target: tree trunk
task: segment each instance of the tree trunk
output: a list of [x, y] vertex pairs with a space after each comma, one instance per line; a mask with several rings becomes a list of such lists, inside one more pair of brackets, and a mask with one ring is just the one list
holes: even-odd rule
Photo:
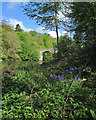
[[55, 21], [56, 29], [57, 41], [57, 49], [59, 49], [59, 42], [58, 29], [58, 24], [57, 15], [57, 11], [55, 11]]

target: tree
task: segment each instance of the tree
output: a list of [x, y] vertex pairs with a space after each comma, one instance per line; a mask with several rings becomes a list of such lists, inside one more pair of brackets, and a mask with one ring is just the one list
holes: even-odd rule
[[21, 31], [21, 28], [19, 24], [17, 24], [15, 30], [16, 31]]
[[22, 2], [22, 8], [23, 6], [24, 10], [23, 12], [32, 19], [35, 19], [36, 20], [36, 24], [37, 23], [40, 25], [45, 26], [45, 29], [48, 29], [53, 30], [51, 29], [55, 30], [54, 29], [56, 30], [57, 38], [57, 48], [59, 48], [59, 44], [58, 39], [59, 41], [58, 33], [58, 29], [59, 29], [62, 22], [61, 19], [60, 21], [58, 16], [61, 11], [62, 13], [62, 2], [27, 2], [29, 3], [25, 3], [23, 4]]
[[6, 28], [7, 22], [5, 19], [0, 22], [0, 26], [2, 26], [2, 28]]
[[18, 41], [19, 41], [21, 45], [21, 49], [19, 51], [18, 55], [20, 56], [21, 60], [25, 61], [29, 61], [27, 60], [32, 61], [38, 61], [39, 60], [39, 56], [38, 43], [31, 38], [33, 37], [30, 37], [29, 33], [25, 32], [17, 32], [18, 37]]
[[29, 32], [32, 36], [36, 36], [37, 34], [37, 32], [35, 31], [31, 31]]
[[5, 60], [17, 60], [19, 58], [18, 53], [19, 48], [20, 50], [20, 45], [18, 40], [17, 42], [17, 36], [15, 32], [13, 31], [8, 32], [3, 29], [2, 30], [2, 59]]
[[0, 23], [0, 26], [6, 30], [7, 31], [12, 31], [12, 27], [8, 25], [7, 20], [3, 19]]
[[[96, 36], [96, 5], [93, 3], [84, 3], [86, 4], [80, 3], [72, 3], [72, 6], [70, 7], [72, 11], [72, 13], [70, 13], [71, 18], [73, 18], [70, 20], [73, 20], [73, 24], [75, 25], [75, 29], [74, 27], [75, 33], [76, 33], [74, 37], [77, 37], [79, 33], [80, 42], [82, 39], [82, 41], [86, 40], [90, 42], [94, 41], [94, 40]], [[88, 40], [91, 38], [92, 38], [92, 41]]]
[[73, 24], [72, 28], [73, 27], [71, 30], [75, 31], [74, 40], [75, 38], [76, 42], [80, 44], [81, 47], [82, 45], [83, 49], [82, 48], [83, 52], [83, 56], [85, 55], [87, 63], [86, 63], [87, 65], [92, 63], [94, 65], [96, 62], [96, 4], [95, 2], [91, 2], [83, 3], [81, 3], [75, 2], [71, 3], [70, 7], [71, 11], [68, 15], [69, 18], [71, 18], [71, 24]]

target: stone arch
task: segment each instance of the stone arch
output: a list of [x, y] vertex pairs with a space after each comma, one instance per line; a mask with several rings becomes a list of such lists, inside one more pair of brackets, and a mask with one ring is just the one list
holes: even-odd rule
[[52, 51], [45, 51], [42, 53], [43, 59], [41, 60], [45, 61], [44, 58], [45, 54], [48, 53], [52, 53]]
[[54, 53], [55, 52], [53, 48], [49, 49], [44, 49], [40, 50], [40, 57], [39, 61], [41, 61], [42, 63], [43, 59], [43, 54], [46, 52], [50, 52]]

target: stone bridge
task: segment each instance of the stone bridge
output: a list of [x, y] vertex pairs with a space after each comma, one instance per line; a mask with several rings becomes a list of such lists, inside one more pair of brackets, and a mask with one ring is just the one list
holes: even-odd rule
[[57, 52], [57, 49], [49, 48], [43, 49], [43, 48], [39, 50], [40, 54], [40, 58], [39, 61], [43, 61], [43, 54], [46, 52], [50, 52], [54, 53]]

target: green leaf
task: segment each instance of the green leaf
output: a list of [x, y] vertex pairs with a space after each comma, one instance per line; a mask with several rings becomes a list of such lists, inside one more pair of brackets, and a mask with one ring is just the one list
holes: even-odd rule
[[91, 109], [90, 108], [90, 112], [93, 118], [96, 119], [96, 115], [94, 111]]

